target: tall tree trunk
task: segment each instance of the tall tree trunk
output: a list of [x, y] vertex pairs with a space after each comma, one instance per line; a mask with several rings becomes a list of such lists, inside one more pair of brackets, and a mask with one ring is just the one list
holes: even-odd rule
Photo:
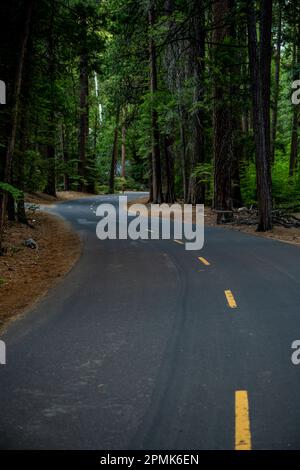
[[[28, 222], [26, 214], [25, 206], [24, 193], [23, 196], [17, 199], [17, 218], [18, 222], [24, 224], [28, 225]], [[18, 185], [19, 189], [23, 191], [24, 185], [24, 164], [19, 158], [19, 175], [18, 173], [19, 181], [22, 183]]]
[[192, 44], [194, 68], [194, 78], [195, 82], [194, 91], [194, 100], [195, 110], [193, 113], [193, 146], [191, 162], [191, 174], [189, 182], [189, 187], [188, 202], [194, 204], [201, 203], [205, 203], [205, 184], [198, 181], [197, 177], [194, 173], [197, 165], [205, 162], [204, 118], [204, 112], [201, 107], [204, 97], [204, 71], [205, 49], [205, 9], [203, 0], [194, 0], [192, 4], [193, 10], [193, 35], [194, 39]]
[[167, 203], [172, 203], [175, 201], [174, 168], [174, 155], [172, 149], [173, 142], [170, 136], [165, 135], [163, 140], [164, 146], [165, 159], [166, 173], [166, 179], [165, 202]]
[[122, 137], [121, 156], [121, 175], [124, 179], [126, 176], [126, 129], [124, 124], [122, 127]]
[[297, 167], [298, 153], [298, 148], [299, 140], [298, 136], [299, 116], [299, 111], [298, 106], [294, 105], [292, 123], [291, 145], [290, 153], [289, 170], [289, 176], [293, 176]]
[[87, 152], [89, 128], [89, 110], [88, 99], [89, 91], [88, 68], [88, 52], [86, 44], [86, 40], [87, 22], [85, 14], [83, 14], [80, 24], [84, 34], [82, 51], [80, 57], [80, 81], [79, 126], [79, 168], [78, 166], [80, 180], [79, 185], [79, 190], [84, 192], [86, 184], [86, 174]]
[[13, 194], [8, 194], [7, 203], [7, 212], [8, 220], [11, 221], [15, 221], [16, 219], [15, 202], [14, 197], [11, 195]]
[[[176, 131], [172, 122], [169, 122], [164, 131], [164, 134], [161, 139], [161, 143], [163, 150], [163, 154], [164, 158], [162, 164], [162, 177], [163, 197], [165, 202], [170, 203], [174, 203], [175, 199], [174, 182], [174, 164], [175, 156], [172, 148], [174, 143], [174, 139], [173, 136]], [[174, 45], [168, 44], [164, 51], [163, 57], [165, 82], [172, 95], [176, 89], [176, 78], [178, 75], [178, 69], [176, 53]], [[172, 16], [175, 9], [175, 5], [174, 0], [164, 0], [164, 15], [170, 19], [164, 24], [171, 36], [177, 25]]]
[[119, 114], [120, 114], [119, 110], [117, 110], [116, 121], [114, 132], [114, 137], [112, 153], [111, 164], [109, 182], [109, 191], [112, 195], [114, 192], [114, 186], [115, 178], [116, 166], [118, 158], [118, 144], [119, 124]]
[[272, 208], [271, 185], [271, 175], [270, 134], [270, 80], [271, 58], [271, 34], [272, 12], [272, 0], [260, 0], [260, 20], [259, 18], [260, 40], [258, 44], [257, 35], [255, 5], [254, 0], [248, 0], [247, 6], [248, 43], [249, 55], [249, 62], [251, 81], [251, 87], [253, 114], [253, 122], [256, 152], [256, 167], [257, 189], [259, 216], [258, 231], [266, 231], [272, 229]]
[[[14, 90], [13, 103], [10, 132], [4, 167], [4, 181], [9, 182], [11, 173], [12, 163], [15, 146], [16, 137], [18, 122], [20, 98], [24, 64], [28, 39], [30, 31], [33, 4], [33, 0], [28, 0], [26, 4], [25, 13], [24, 29], [21, 36], [20, 49], [16, 73], [15, 85]], [[1, 247], [1, 242], [7, 202], [7, 193], [0, 193], [0, 249]]]
[[158, 88], [157, 83], [157, 66], [156, 47], [152, 35], [151, 29], [155, 22], [155, 13], [152, 0], [151, 0], [148, 15], [148, 20], [150, 32], [149, 45], [150, 80], [150, 90], [152, 97], [151, 120], [152, 142], [152, 198], [152, 202], [157, 203], [163, 202], [161, 174], [160, 138], [160, 133], [158, 125], [158, 115], [155, 103], [155, 94]]
[[280, 71], [281, 51], [282, 29], [282, 0], [278, 0], [278, 13], [277, 36], [276, 45], [275, 66], [274, 89], [274, 97], [272, 113], [272, 119], [271, 142], [271, 163], [274, 163], [275, 157], [275, 146], [277, 130], [278, 112], [279, 87], [280, 83]]
[[[29, 94], [26, 89], [25, 93], [23, 93], [23, 111], [21, 121], [21, 126], [20, 151], [17, 159], [16, 166], [16, 170], [17, 186], [23, 193], [24, 189], [24, 176], [25, 154], [28, 147], [28, 136], [29, 108]], [[17, 201], [17, 218], [18, 222], [28, 225], [28, 222], [25, 209], [24, 192], [21, 198], [20, 196]], [[30, 84], [30, 78], [28, 84], [28, 78], [25, 86]], [[29, 74], [27, 69], [27, 78]]]
[[232, 188], [231, 192], [232, 200], [233, 207], [242, 207], [243, 203], [241, 188], [240, 168], [241, 164], [241, 160], [245, 152], [244, 145], [241, 139], [242, 129], [242, 123], [241, 116], [237, 115], [232, 117], [233, 129], [233, 149], [232, 172]]
[[55, 127], [56, 129], [54, 107], [50, 112], [49, 120], [48, 125], [48, 137], [49, 141], [47, 145], [46, 154], [48, 168], [47, 166], [47, 183], [44, 192], [49, 195], [56, 197], [56, 163], [55, 140]]
[[180, 150], [181, 163], [182, 181], [183, 198], [184, 202], [188, 202], [188, 188], [187, 167], [187, 159], [186, 154], [187, 156], [186, 139], [186, 131], [184, 126], [183, 117], [183, 111], [180, 107], [179, 112], [179, 114], [181, 117], [179, 125], [180, 133], [180, 141], [181, 145]]
[[89, 162], [89, 166], [94, 170], [90, 172], [88, 179], [87, 190], [90, 193], [95, 193], [96, 191], [96, 185], [95, 174], [96, 170], [97, 148], [97, 142], [99, 126], [99, 117], [97, 111], [94, 116], [94, 120], [93, 139], [93, 148], [90, 160]]
[[[241, 106], [242, 99], [240, 86], [241, 79], [243, 79], [243, 69], [241, 64], [244, 60], [244, 56], [240, 49], [234, 46], [231, 55], [233, 54], [234, 62], [230, 68], [230, 109], [232, 129], [232, 165], [231, 178], [232, 182], [231, 187], [231, 195], [233, 207], [240, 207], [243, 205], [241, 188], [240, 169], [240, 163], [244, 156], [245, 150], [242, 139], [242, 128], [243, 110]], [[244, 34], [243, 34], [238, 38], [237, 34], [238, 26], [237, 21], [238, 15], [237, 4], [237, 0], [229, 0], [230, 15], [228, 19], [230, 23], [230, 35], [233, 41], [233, 45], [237, 44], [237, 39], [246, 44], [246, 35], [242, 26]]]
[[148, 202], [153, 202], [153, 173], [152, 156], [152, 152], [149, 152], [148, 157], [148, 165], [149, 173], [148, 178], [149, 194], [149, 198]]
[[93, 131], [93, 144], [91, 149], [88, 153], [86, 160], [86, 171], [85, 177], [87, 182], [86, 186], [86, 190], [90, 193], [96, 193], [96, 175], [97, 171], [96, 167], [97, 153], [97, 148], [98, 134], [101, 122], [101, 106], [99, 102], [99, 89], [97, 73], [94, 70], [94, 83], [95, 103], [96, 109], [94, 114]]
[[[293, 105], [292, 114], [292, 120], [291, 143], [290, 153], [289, 170], [289, 175], [293, 176], [297, 167], [298, 155], [299, 137], [298, 133], [299, 121], [299, 105]], [[300, 45], [297, 45], [297, 38], [300, 38], [300, 29], [296, 23], [294, 27], [295, 29], [295, 41], [293, 45], [293, 69], [297, 71], [293, 75], [293, 80], [299, 79], [299, 72], [296, 65], [300, 63]]]
[[[214, 93], [213, 134], [214, 164], [214, 195], [213, 208], [222, 211], [227, 211], [232, 209], [232, 194], [231, 190], [232, 176], [233, 151], [232, 132], [232, 117], [230, 105], [230, 98], [231, 90], [228, 86], [228, 77], [229, 71], [226, 44], [224, 44], [230, 36], [229, 15], [230, 12], [228, 0], [214, 0], [213, 4], [214, 32], [213, 39], [215, 46], [214, 54], [215, 66], [218, 72], [215, 78]], [[222, 214], [218, 214], [219, 221]], [[222, 69], [222, 77], [220, 72]]]
[[70, 145], [69, 136], [69, 132], [67, 128], [67, 125], [63, 124], [62, 123], [61, 130], [62, 146], [62, 150], [64, 166], [64, 191], [69, 191], [70, 189], [70, 178], [69, 173], [70, 169], [68, 168], [70, 156], [69, 151]]
[[48, 71], [48, 75], [50, 83], [50, 108], [48, 124], [48, 140], [46, 153], [47, 163], [47, 183], [44, 192], [52, 196], [56, 197], [56, 163], [55, 140], [56, 127], [55, 116], [55, 90], [54, 92], [55, 84], [55, 62], [54, 39], [54, 19], [55, 15], [54, 0], [51, 0], [51, 13], [49, 25], [48, 46], [48, 61], [49, 66]]

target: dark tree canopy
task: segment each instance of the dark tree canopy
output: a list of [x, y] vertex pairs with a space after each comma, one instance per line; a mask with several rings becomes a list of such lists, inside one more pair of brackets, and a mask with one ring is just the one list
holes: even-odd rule
[[101, 0], [12, 0], [1, 3], [1, 18], [6, 27], [1, 30], [0, 55], [0, 79], [6, 83], [7, 103], [0, 107], [0, 232], [8, 217], [26, 223], [24, 192], [42, 191], [55, 196], [57, 190], [73, 190], [100, 193], [129, 189], [148, 189], [151, 201], [172, 203], [176, 200], [192, 203], [205, 203], [225, 215], [241, 205], [258, 207], [260, 231], [272, 228], [272, 211], [274, 207], [300, 204], [299, 158], [299, 105], [291, 103], [292, 83], [300, 77], [300, 7], [297, 2], [277, 0], [246, 1], [242, 0]]

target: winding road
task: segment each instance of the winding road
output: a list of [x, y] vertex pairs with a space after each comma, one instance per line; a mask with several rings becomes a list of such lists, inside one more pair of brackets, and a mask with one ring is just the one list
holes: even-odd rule
[[117, 206], [117, 196], [100, 196], [61, 203], [51, 210], [67, 219], [83, 239], [83, 253], [77, 264], [57, 286], [22, 319], [12, 324], [3, 338], [7, 346], [7, 365], [0, 365], [0, 449], [251, 449], [300, 449], [300, 366], [291, 364], [292, 342], [300, 338], [300, 249], [292, 245], [220, 228], [206, 228], [204, 248], [200, 251], [186, 251], [183, 245], [173, 240], [98, 240], [95, 231], [97, 220], [95, 209], [100, 202], [108, 202]]

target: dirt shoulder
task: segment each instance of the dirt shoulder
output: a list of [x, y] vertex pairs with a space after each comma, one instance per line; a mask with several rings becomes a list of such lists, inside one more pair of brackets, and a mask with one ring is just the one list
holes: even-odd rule
[[[237, 231], [246, 233], [261, 237], [274, 239], [280, 241], [297, 245], [300, 245], [300, 228], [286, 228], [282, 226], [275, 225], [271, 231], [267, 232], [256, 232], [256, 226], [251, 226], [234, 223], [235, 224], [225, 224], [219, 225], [216, 221], [217, 216], [215, 212], [206, 206], [205, 211], [205, 226], [215, 226]], [[128, 208], [134, 204], [147, 204], [149, 197], [139, 198], [128, 202]]]
[[[32, 227], [13, 222], [7, 223], [4, 234], [3, 243], [5, 250], [4, 255], [0, 257], [0, 332], [11, 321], [19, 316], [46, 293], [60, 278], [68, 272], [79, 258], [81, 251], [81, 242], [78, 236], [71, 230], [70, 226], [59, 217], [38, 211], [28, 214], [29, 222]], [[25, 245], [24, 240], [33, 239], [37, 244], [37, 248], [30, 248]]]
[[25, 193], [25, 201], [30, 204], [34, 204], [39, 205], [37, 204], [51, 205], [66, 201], [71, 200], [95, 196], [95, 194], [85, 193], [74, 191], [62, 191], [57, 193], [57, 198], [40, 192], [32, 193]]

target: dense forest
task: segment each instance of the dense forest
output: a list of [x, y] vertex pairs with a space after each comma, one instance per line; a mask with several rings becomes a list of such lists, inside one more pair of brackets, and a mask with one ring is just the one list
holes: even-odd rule
[[171, 203], [177, 200], [192, 204], [203, 203], [223, 213], [244, 206], [257, 207], [259, 212], [258, 230], [265, 231], [272, 227], [272, 209], [300, 204], [300, 175], [298, 162], [299, 140], [299, 106], [292, 103], [293, 82], [300, 78], [300, 5], [298, 1], [279, 0], [11, 0], [1, 2], [0, 79], [6, 84], [6, 104], [0, 106], [0, 234], [7, 219], [27, 223], [23, 193], [41, 191], [55, 197], [57, 190], [74, 190], [95, 193], [109, 193], [126, 189], [150, 191], [150, 201]]

